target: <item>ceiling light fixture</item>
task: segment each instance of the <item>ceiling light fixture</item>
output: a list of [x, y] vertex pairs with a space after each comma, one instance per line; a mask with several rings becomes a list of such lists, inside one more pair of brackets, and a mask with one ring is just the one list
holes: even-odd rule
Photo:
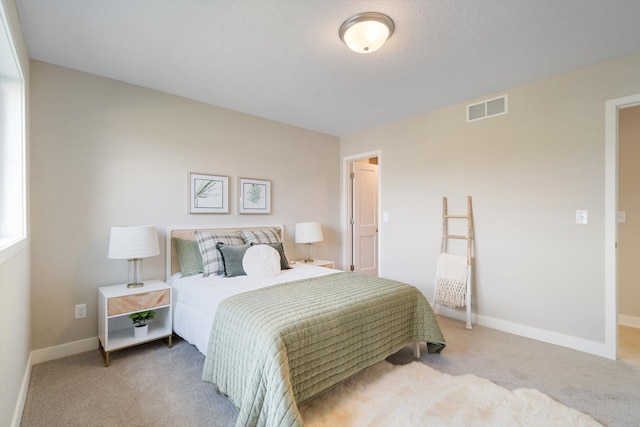
[[339, 30], [340, 39], [352, 50], [359, 53], [370, 53], [379, 49], [394, 32], [395, 26], [391, 18], [386, 15], [375, 12], [365, 12], [354, 16], [345, 21], [341, 26]]

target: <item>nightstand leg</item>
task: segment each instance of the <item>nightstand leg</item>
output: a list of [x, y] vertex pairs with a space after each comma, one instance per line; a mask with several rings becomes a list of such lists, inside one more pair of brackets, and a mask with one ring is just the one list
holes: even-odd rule
[[172, 348], [172, 338], [173, 334], [171, 334], [170, 336], [169, 334], [168, 341], [168, 347], [171, 348]]
[[103, 347], [101, 341], [99, 344], [99, 349], [101, 352], [105, 360], [105, 367], [109, 367], [109, 352], [106, 352]]

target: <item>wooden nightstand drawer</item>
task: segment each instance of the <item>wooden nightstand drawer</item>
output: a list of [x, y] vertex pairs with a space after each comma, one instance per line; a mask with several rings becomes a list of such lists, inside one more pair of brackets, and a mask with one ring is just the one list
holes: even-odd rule
[[111, 316], [129, 312], [133, 312], [165, 305], [169, 305], [170, 301], [170, 290], [167, 289], [163, 290], [149, 292], [112, 298], [108, 299], [108, 315]]

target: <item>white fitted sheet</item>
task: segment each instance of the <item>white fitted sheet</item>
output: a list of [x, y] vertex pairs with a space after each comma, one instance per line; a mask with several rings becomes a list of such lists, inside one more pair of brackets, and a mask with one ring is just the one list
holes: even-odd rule
[[203, 277], [202, 274], [183, 278], [177, 273], [171, 276], [167, 282], [173, 287], [173, 326], [174, 332], [191, 344], [195, 345], [202, 354], [206, 353], [211, 328], [217, 307], [223, 299], [233, 295], [252, 290], [301, 279], [335, 273], [336, 270], [296, 262], [290, 270], [282, 270], [278, 276], [265, 278], [261, 277], [241, 276], [229, 278], [218, 276]]

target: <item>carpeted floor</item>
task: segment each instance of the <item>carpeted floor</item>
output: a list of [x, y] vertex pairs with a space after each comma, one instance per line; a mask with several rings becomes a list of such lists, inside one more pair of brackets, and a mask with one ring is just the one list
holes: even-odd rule
[[[162, 340], [112, 353], [110, 368], [105, 368], [101, 353], [97, 350], [37, 365], [33, 368], [21, 426], [233, 426], [237, 417], [237, 410], [215, 387], [200, 380], [204, 357], [192, 346], [176, 338], [173, 348], [168, 349]], [[614, 361], [477, 326], [471, 331], [465, 330], [463, 322], [441, 317], [440, 321], [448, 346], [441, 355], [423, 355], [420, 361], [442, 372], [454, 375], [472, 373], [506, 388], [536, 388], [562, 403], [590, 415], [608, 427], [637, 426], [640, 419], [640, 369], [619, 361]], [[408, 346], [387, 360], [398, 365], [413, 362], [412, 349]]]

